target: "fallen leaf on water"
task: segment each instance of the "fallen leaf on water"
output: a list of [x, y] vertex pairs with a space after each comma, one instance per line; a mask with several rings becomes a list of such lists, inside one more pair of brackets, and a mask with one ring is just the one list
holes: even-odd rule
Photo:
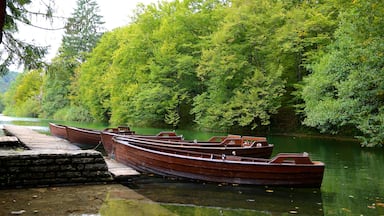
[[375, 209], [375, 207], [376, 209], [375, 204], [373, 204], [369, 206], [366, 206], [371, 209]]
[[20, 210], [18, 211], [11, 211], [11, 214], [14, 215], [20, 215], [26, 212], [25, 210]]
[[381, 202], [375, 204], [377, 205], [375, 206], [384, 207], [384, 203], [379, 203]]
[[342, 208], [342, 211], [350, 212], [352, 211], [346, 208]]

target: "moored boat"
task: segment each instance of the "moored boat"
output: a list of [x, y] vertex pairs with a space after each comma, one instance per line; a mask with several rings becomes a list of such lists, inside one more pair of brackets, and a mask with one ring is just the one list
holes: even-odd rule
[[53, 123], [49, 123], [49, 127], [51, 135], [62, 138], [67, 139], [67, 134], [66, 127], [65, 125], [61, 125]]
[[133, 133], [135, 132], [129, 133], [123, 132], [116, 129], [106, 129], [108, 130], [103, 130], [101, 133], [101, 140], [104, 148], [108, 156], [111, 156], [112, 152], [112, 148], [113, 142], [112, 138], [115, 136], [121, 136], [123, 137], [127, 135], [131, 135], [137, 137], [150, 139], [161, 140], [182, 140], [183, 138], [182, 136], [178, 135], [177, 136], [175, 132], [159, 132], [158, 134], [154, 135], [140, 135]]
[[101, 131], [97, 130], [88, 129], [75, 127], [69, 126], [66, 127], [67, 131], [67, 139], [72, 143], [82, 144], [86, 146], [87, 147], [95, 147], [100, 144], [101, 140]]
[[[271, 156], [273, 149], [273, 144], [268, 143], [265, 137], [242, 136], [236, 135], [220, 136], [216, 136], [211, 138], [207, 141], [190, 141], [178, 139], [173, 140], [171, 139], [156, 139], [150, 138], [143, 136], [138, 136], [134, 135], [128, 137], [131, 139], [136, 139], [151, 145], [161, 148], [165, 147], [170, 148], [208, 153], [217, 154], [222, 154], [238, 156], [242, 156], [264, 158], [268, 158]], [[124, 139], [126, 136], [119, 136], [119, 139]]]
[[213, 182], [221, 182], [237, 184], [268, 185], [273, 185], [297, 187], [320, 187], [322, 182], [324, 170], [324, 163], [317, 161], [311, 161], [307, 153], [281, 153], [270, 159], [243, 157], [221, 154], [223, 155], [196, 152], [164, 147], [160, 148], [142, 140], [128, 137], [121, 139], [117, 136], [113, 138], [114, 143], [113, 146], [115, 158], [117, 161], [125, 164], [139, 171], [153, 173], [158, 175], [178, 177]]

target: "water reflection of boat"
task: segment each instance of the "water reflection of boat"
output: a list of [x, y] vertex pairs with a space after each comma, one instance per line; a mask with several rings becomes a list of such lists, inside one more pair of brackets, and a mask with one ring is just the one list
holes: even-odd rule
[[324, 163], [316, 161], [312, 162], [307, 153], [289, 154], [281, 153], [271, 159], [254, 158], [229, 155], [221, 155], [182, 150], [155, 145], [151, 142], [145, 141], [131, 137], [125, 137], [123, 140], [118, 137], [113, 137], [115, 158], [119, 162], [124, 163], [139, 171], [152, 173], [164, 176], [172, 176], [214, 182], [222, 182], [238, 184], [271, 185], [293, 186], [306, 187], [320, 187], [322, 182], [324, 167]]
[[[227, 211], [237, 211], [238, 214], [231, 215], [287, 215], [290, 213], [296, 213], [299, 215], [306, 215], [317, 216], [324, 215], [323, 210], [323, 203], [321, 189], [307, 188], [266, 187], [250, 186], [241, 185], [237, 186], [218, 184], [213, 184], [199, 183], [187, 181], [176, 181], [169, 178], [156, 177], [143, 175], [126, 185], [138, 193], [156, 202], [174, 206], [173, 213], [185, 212], [188, 207], [200, 212], [207, 212], [199, 215], [220, 215], [218, 214], [207, 214], [213, 209]], [[192, 216], [198, 214], [188, 214]]]
[[[127, 138], [141, 139], [144, 142], [163, 147], [181, 149], [185, 150], [215, 154], [221, 154], [243, 156], [247, 156], [263, 158], [268, 158], [271, 156], [273, 149], [273, 145], [268, 143], [265, 137], [237, 136], [239, 135], [217, 136], [212, 137], [207, 141], [191, 141], [183, 140], [182, 136], [178, 136], [173, 132], [161, 132], [158, 134], [153, 136], [145, 135], [132, 135]], [[112, 146], [113, 142], [112, 140], [113, 136], [119, 136], [119, 139], [123, 139], [127, 136], [122, 136], [117, 134], [102, 132], [102, 141], [105, 149], [109, 156], [112, 154]]]

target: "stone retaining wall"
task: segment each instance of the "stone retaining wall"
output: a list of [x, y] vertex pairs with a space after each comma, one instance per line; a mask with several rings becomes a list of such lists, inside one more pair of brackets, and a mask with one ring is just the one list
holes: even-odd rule
[[0, 151], [0, 188], [11, 187], [24, 187], [47, 186], [86, 183], [107, 182], [112, 181], [112, 177], [108, 170], [106, 163], [101, 153], [93, 150], [64, 151], [60, 150], [38, 151], [29, 150], [23, 151], [10, 151]]

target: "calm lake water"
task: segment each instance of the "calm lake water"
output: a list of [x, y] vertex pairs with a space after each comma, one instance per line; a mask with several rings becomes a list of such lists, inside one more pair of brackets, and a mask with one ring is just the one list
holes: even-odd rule
[[[378, 148], [361, 148], [358, 143], [351, 141], [342, 141], [334, 139], [308, 138], [284, 136], [270, 136], [267, 140], [275, 145], [273, 156], [280, 152], [308, 152], [313, 160], [319, 160], [324, 162], [326, 166], [323, 182], [321, 188], [294, 188], [228, 185], [223, 184], [183, 181], [148, 175], [138, 177], [122, 185], [102, 185], [66, 187], [0, 190], [0, 215], [9, 215], [13, 213], [22, 213], [22, 215], [296, 215], [384, 215], [384, 149]], [[13, 118], [0, 115], [0, 125], [7, 124], [23, 125], [44, 133], [49, 133], [48, 126], [48, 120], [29, 118]], [[186, 139], [206, 139], [219, 133], [196, 132], [177, 130], [177, 134], [183, 134]], [[99, 129], [105, 128], [107, 125], [89, 124], [80, 124], [72, 122], [56, 122], [69, 125]], [[136, 128], [131, 128], [140, 134], [153, 134], [163, 130], [151, 128]]]

